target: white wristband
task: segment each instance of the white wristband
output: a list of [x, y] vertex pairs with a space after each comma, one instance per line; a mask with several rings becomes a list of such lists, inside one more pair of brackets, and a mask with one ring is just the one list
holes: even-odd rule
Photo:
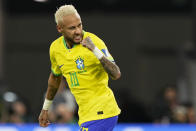
[[100, 59], [104, 56], [102, 52], [96, 47], [95, 48], [93, 51], [94, 55], [99, 59]]
[[43, 106], [42, 110], [43, 109], [44, 110], [48, 110], [53, 101], [54, 100], [51, 100], [45, 99]]

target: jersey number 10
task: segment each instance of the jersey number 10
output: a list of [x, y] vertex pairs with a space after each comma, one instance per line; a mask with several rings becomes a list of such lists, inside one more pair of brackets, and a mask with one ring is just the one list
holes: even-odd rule
[[79, 86], [78, 78], [77, 77], [76, 72], [72, 72], [74, 73], [70, 73], [71, 87]]

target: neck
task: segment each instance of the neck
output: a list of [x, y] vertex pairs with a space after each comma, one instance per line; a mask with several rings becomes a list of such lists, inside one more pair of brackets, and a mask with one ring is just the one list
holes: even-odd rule
[[68, 48], [72, 48], [74, 44], [74, 43], [65, 39], [66, 41], [66, 45], [67, 43]]
[[64, 37], [64, 39], [66, 43], [66, 45], [69, 49], [73, 47], [74, 43], [73, 42], [69, 40]]

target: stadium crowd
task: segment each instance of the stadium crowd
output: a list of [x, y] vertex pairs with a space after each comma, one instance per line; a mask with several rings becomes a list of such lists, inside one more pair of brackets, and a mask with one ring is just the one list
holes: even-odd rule
[[[132, 109], [138, 109], [136, 102], [127, 103], [132, 105], [127, 106], [123, 101], [126, 99], [126, 95], [124, 96], [125, 98], [119, 101], [122, 109], [122, 113], [120, 116], [119, 122], [130, 122], [134, 123], [145, 122], [149, 122], [158, 124], [183, 123], [196, 123], [196, 116], [194, 106], [190, 102], [184, 103], [180, 103], [178, 98], [177, 87], [173, 85], [167, 85], [161, 92], [155, 101], [152, 105], [149, 111], [145, 111], [145, 109], [139, 110], [137, 112]], [[22, 99], [15, 93], [6, 91], [1, 95], [0, 104], [0, 123], [18, 123], [16, 124], [25, 123], [38, 122], [37, 120], [33, 119], [32, 115], [30, 111], [27, 107], [27, 103]], [[60, 87], [56, 95], [53, 103], [49, 111], [49, 116], [52, 123], [77, 123], [78, 119], [77, 114], [77, 106], [75, 100], [70, 91], [66, 88], [67, 84], [61, 81]], [[134, 113], [138, 114], [140, 115], [135, 115]], [[126, 115], [126, 117], [122, 118]], [[44, 99], [44, 93], [43, 96]]]

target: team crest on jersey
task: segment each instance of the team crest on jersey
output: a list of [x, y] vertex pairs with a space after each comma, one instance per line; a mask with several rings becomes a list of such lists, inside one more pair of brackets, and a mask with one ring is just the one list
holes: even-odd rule
[[75, 60], [77, 68], [80, 70], [83, 70], [85, 66], [84, 65], [84, 60], [80, 57], [78, 58], [76, 59], [78, 60]]

